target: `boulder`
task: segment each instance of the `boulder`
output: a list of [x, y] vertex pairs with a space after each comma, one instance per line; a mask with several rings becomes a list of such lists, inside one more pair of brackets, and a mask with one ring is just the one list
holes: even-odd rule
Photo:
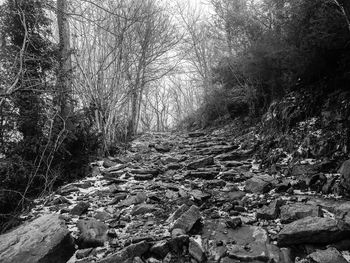
[[205, 262], [206, 259], [205, 252], [201, 244], [198, 243], [194, 238], [190, 238], [189, 241], [189, 253], [197, 262], [202, 263], [200, 262]]
[[79, 220], [77, 224], [78, 229], [80, 230], [80, 234], [78, 239], [79, 247], [82, 248], [86, 248], [103, 246], [105, 241], [107, 240], [107, 226], [103, 223], [94, 219], [90, 219], [92, 220]]
[[281, 222], [284, 223], [289, 223], [294, 221], [300, 219], [310, 216], [315, 217], [321, 217], [322, 215], [322, 211], [320, 207], [315, 205], [298, 203], [293, 203], [295, 204], [289, 204], [285, 205], [280, 208], [280, 212]]
[[319, 263], [346, 263], [348, 262], [336, 248], [330, 247], [328, 249], [324, 250], [318, 250], [315, 252], [309, 255], [308, 258], [312, 260], [312, 262]]
[[327, 244], [339, 241], [343, 239], [347, 238], [350, 233], [350, 227], [346, 223], [341, 220], [337, 220], [329, 218], [314, 217], [310, 217], [310, 216], [305, 218], [295, 221], [285, 226], [282, 231], [278, 235], [277, 240], [279, 246], [288, 246], [308, 243], [311, 244]]
[[172, 230], [177, 228], [182, 229], [186, 232], [185, 233], [189, 232], [195, 224], [195, 223], [201, 219], [201, 216], [199, 208], [197, 206], [193, 205], [185, 212], [174, 222], [170, 228]]
[[142, 214], [150, 213], [155, 211], [158, 209], [154, 206], [156, 205], [148, 204], [139, 204], [141, 205], [134, 206], [131, 212], [131, 215], [134, 216]]
[[66, 263], [74, 253], [75, 250], [72, 238], [63, 220], [59, 219], [59, 216], [55, 214], [50, 214], [38, 218], [33, 221], [20, 226], [6, 234], [0, 235], [0, 261], [3, 263], [54, 263]]

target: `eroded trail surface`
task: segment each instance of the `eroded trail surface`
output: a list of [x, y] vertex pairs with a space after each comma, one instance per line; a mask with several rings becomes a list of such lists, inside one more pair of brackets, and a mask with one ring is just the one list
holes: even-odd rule
[[[132, 143], [132, 147], [125, 155], [94, 163], [92, 175], [83, 180], [65, 186], [49, 197], [37, 201], [36, 206], [29, 214], [22, 216], [29, 222], [9, 233], [0, 237], [0, 262], [7, 262], [126, 262], [265, 262], [347, 262], [347, 250], [350, 246], [349, 208], [350, 202], [339, 200], [332, 195], [324, 195], [300, 190], [319, 183], [319, 177], [309, 176], [301, 183], [295, 171], [286, 175], [280, 172], [272, 173], [261, 170], [252, 156], [253, 147], [244, 146], [224, 131], [217, 130], [209, 135], [199, 132], [181, 135], [168, 133], [143, 135]], [[337, 175], [329, 175], [321, 187], [327, 187], [327, 183], [337, 179]], [[287, 161], [278, 164], [280, 168], [288, 165]]]

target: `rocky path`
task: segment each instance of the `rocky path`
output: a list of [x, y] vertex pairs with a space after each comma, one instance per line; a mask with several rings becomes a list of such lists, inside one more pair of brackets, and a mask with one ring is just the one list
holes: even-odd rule
[[91, 177], [65, 186], [51, 196], [38, 200], [30, 213], [22, 216], [28, 222], [7, 234], [0, 236], [0, 262], [37, 262], [104, 263], [127, 262], [135, 263], [146, 262], [218, 262], [222, 263], [249, 262], [279, 262], [283, 263], [298, 262], [336, 263], [349, 262], [350, 236], [350, 202], [343, 200], [331, 193], [331, 189], [339, 178], [339, 174], [321, 174], [308, 172], [313, 160], [305, 160], [302, 165], [296, 166], [291, 170], [288, 166], [288, 157], [276, 164], [275, 171], [259, 169], [258, 161], [252, 159], [252, 148], [233, 138], [227, 132], [218, 130], [209, 134], [199, 133], [181, 134], [147, 134], [134, 141], [130, 150], [123, 156], [94, 163]]

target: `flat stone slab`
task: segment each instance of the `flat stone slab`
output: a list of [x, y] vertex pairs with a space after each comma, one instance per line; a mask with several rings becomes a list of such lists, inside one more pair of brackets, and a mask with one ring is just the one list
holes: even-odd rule
[[185, 231], [185, 233], [189, 232], [191, 230], [195, 223], [201, 219], [201, 214], [199, 208], [196, 206], [194, 205], [192, 206], [180, 216], [176, 220], [172, 225], [171, 224], [170, 230], [177, 229], [181, 229]]
[[66, 263], [74, 253], [75, 250], [73, 241], [67, 228], [63, 220], [59, 219], [59, 215], [53, 214], [42, 216], [17, 228], [6, 234], [0, 235], [0, 259], [1, 263], [52, 263]]
[[350, 226], [341, 220], [337, 220], [329, 218], [313, 217], [308, 217], [295, 221], [285, 226], [278, 236], [278, 246], [287, 246], [310, 243], [311, 244], [327, 244], [339, 241], [343, 239], [347, 238], [350, 233]]
[[318, 250], [309, 255], [308, 258], [312, 259], [312, 262], [321, 263], [346, 263], [348, 262], [336, 248], [330, 247], [328, 249], [324, 250]]
[[307, 204], [295, 203], [293, 204], [289, 204], [285, 205], [280, 208], [280, 212], [281, 222], [284, 223], [289, 223], [294, 221], [300, 219], [310, 216], [315, 217], [321, 217], [322, 215], [322, 211], [320, 207], [316, 205]]

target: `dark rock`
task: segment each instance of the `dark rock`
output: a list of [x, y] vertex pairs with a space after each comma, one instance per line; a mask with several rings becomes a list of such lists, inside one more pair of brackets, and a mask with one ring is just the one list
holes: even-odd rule
[[171, 163], [166, 166], [166, 170], [178, 170], [182, 168], [182, 165], [177, 163]]
[[113, 205], [116, 204], [122, 200], [124, 200], [127, 196], [127, 194], [125, 193], [119, 193], [115, 195], [113, 199], [109, 204], [109, 205]]
[[70, 213], [73, 215], [75, 215], [79, 216], [87, 212], [89, 207], [90, 207], [90, 204], [86, 202], [80, 202], [75, 206], [73, 207]]
[[193, 190], [188, 193], [194, 198], [194, 199], [202, 202], [203, 201], [208, 200], [211, 196], [210, 194], [202, 192], [202, 191], [195, 189], [197, 190]]
[[141, 204], [134, 207], [131, 212], [131, 215], [134, 216], [142, 214], [150, 213], [155, 211], [158, 209], [154, 206], [156, 205], [148, 204]]
[[203, 132], [192, 132], [187, 135], [191, 138], [193, 138], [200, 137], [205, 135], [205, 133]]
[[190, 207], [185, 204], [181, 205], [172, 215], [171, 214], [167, 220], [167, 222], [172, 223], [170, 222], [174, 222], [177, 219], [184, 213], [188, 210], [189, 210]]
[[186, 233], [190, 231], [195, 224], [195, 223], [201, 219], [201, 215], [198, 207], [193, 205], [176, 220], [172, 225], [170, 229], [172, 230], [173, 229], [178, 228], [183, 229]]
[[134, 177], [135, 180], [139, 181], [152, 180], [154, 177], [154, 175], [150, 174], [135, 174]]
[[346, 160], [341, 166], [338, 172], [341, 174], [341, 184], [339, 185], [343, 186], [341, 187], [347, 190], [350, 190], [350, 160]]
[[176, 254], [179, 254], [183, 252], [183, 248], [184, 246], [187, 247], [189, 243], [189, 236], [187, 235], [177, 235], [168, 241], [168, 246], [170, 251]]
[[169, 152], [171, 150], [171, 146], [167, 144], [156, 144], [154, 148], [159, 152], [166, 153], [164, 152]]
[[314, 260], [311, 262], [320, 263], [346, 263], [348, 262], [337, 249], [331, 247], [325, 250], [318, 250], [308, 256], [309, 259]]
[[105, 168], [109, 168], [117, 165], [118, 163], [115, 162], [110, 160], [111, 159], [105, 158], [103, 160], [103, 167]]
[[190, 238], [189, 241], [189, 253], [197, 262], [202, 263], [200, 262], [205, 262], [206, 258], [205, 253], [203, 247], [199, 244], [192, 238]]
[[145, 241], [143, 241], [136, 244], [129, 245], [129, 246], [123, 249], [122, 250], [110, 255], [103, 259], [97, 262], [100, 263], [114, 263], [119, 262], [123, 263], [128, 260], [131, 260], [136, 257], [140, 257], [148, 251], [150, 247], [149, 243]]
[[94, 219], [90, 219], [92, 220], [79, 220], [77, 224], [78, 229], [80, 230], [80, 234], [78, 239], [79, 247], [82, 248], [86, 248], [103, 246], [105, 241], [107, 240], [107, 226], [103, 223]]
[[207, 180], [211, 180], [215, 178], [219, 173], [220, 172], [212, 171], [192, 171], [194, 172], [189, 172], [187, 175], [187, 177], [198, 178]]
[[347, 238], [350, 233], [350, 227], [342, 221], [329, 218], [311, 217], [307, 217], [293, 222], [285, 226], [282, 231], [278, 235], [278, 246], [288, 246], [308, 243], [323, 244], [340, 241], [341, 240]]
[[151, 255], [157, 259], [161, 260], [166, 257], [166, 256], [169, 252], [170, 249], [169, 248], [168, 242], [165, 240], [161, 240], [163, 241], [159, 241], [153, 245], [150, 249], [150, 251]]
[[73, 241], [63, 220], [60, 220], [58, 215], [50, 214], [38, 218], [31, 222], [28, 222], [9, 232], [0, 236], [0, 261], [3, 263], [54, 263], [64, 263], [68, 261], [74, 253], [75, 250]]
[[277, 199], [273, 201], [267, 206], [265, 206], [257, 211], [257, 217], [258, 219], [273, 220], [277, 218], [279, 214], [280, 210], [281, 205], [282, 207], [283, 202], [281, 199]]
[[284, 223], [289, 223], [294, 221], [300, 219], [310, 216], [315, 217], [321, 217], [322, 215], [322, 211], [320, 207], [315, 205], [298, 203], [292, 203], [294, 204], [289, 204], [285, 205], [280, 208], [280, 212], [281, 222]]
[[129, 173], [135, 174], [133, 175], [138, 174], [138, 175], [142, 174], [147, 175], [152, 174], [150, 175], [157, 176], [159, 174], [159, 170], [151, 169], [133, 169], [129, 171], [131, 172]]
[[228, 227], [234, 229], [238, 228], [238, 227], [242, 226], [242, 221], [240, 217], [233, 217], [235, 218], [231, 218], [231, 219], [226, 221], [227, 228]]
[[75, 254], [77, 259], [80, 259], [85, 258], [89, 256], [93, 250], [93, 248], [89, 248], [87, 249], [83, 249], [76, 251], [76, 253]]
[[187, 168], [190, 169], [196, 169], [201, 168], [215, 164], [214, 163], [214, 158], [212, 157], [206, 157], [192, 162], [187, 165]]

